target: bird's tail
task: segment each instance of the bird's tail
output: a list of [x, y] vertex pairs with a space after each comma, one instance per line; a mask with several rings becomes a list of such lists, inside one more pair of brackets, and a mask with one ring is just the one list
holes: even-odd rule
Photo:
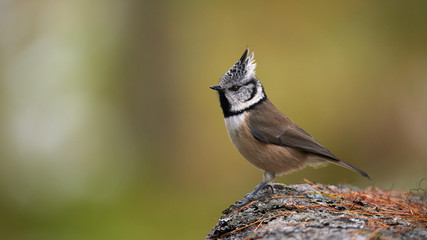
[[352, 165], [342, 160], [337, 160], [339, 161], [330, 161], [333, 163], [337, 165], [341, 166], [358, 173], [363, 176], [371, 180], [372, 180], [370, 176], [364, 171], [355, 167]]

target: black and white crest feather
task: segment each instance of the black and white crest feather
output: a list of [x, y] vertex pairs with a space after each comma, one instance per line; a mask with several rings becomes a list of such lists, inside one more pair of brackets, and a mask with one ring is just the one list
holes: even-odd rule
[[254, 52], [253, 52], [249, 55], [248, 56], [249, 50], [247, 48], [239, 60], [225, 73], [220, 82], [220, 85], [224, 85], [230, 82], [231, 81], [239, 82], [243, 82], [247, 81], [252, 78], [255, 77], [255, 71], [256, 65], [254, 57]]

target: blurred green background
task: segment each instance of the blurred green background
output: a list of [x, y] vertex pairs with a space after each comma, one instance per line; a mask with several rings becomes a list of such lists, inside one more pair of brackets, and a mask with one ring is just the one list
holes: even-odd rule
[[262, 173], [243, 159], [228, 139], [216, 93], [209, 89], [239, 58], [246, 47], [254, 51], [258, 63], [257, 74], [273, 103], [293, 120], [341, 158], [367, 171], [374, 178], [371, 182], [348, 170], [333, 166], [314, 170], [310, 168], [275, 179], [286, 184], [302, 183], [304, 178], [326, 184], [349, 183], [362, 187], [370, 185], [410, 191], [427, 173], [427, 1], [421, 1], [179, 1], [105, 1], [1, 0], [0, 9], [0, 239], [203, 239], [214, 225], [224, 209], [250, 191], [262, 180]]

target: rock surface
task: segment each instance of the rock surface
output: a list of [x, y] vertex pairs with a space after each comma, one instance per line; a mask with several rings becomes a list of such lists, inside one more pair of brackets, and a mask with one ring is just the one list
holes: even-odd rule
[[271, 196], [257, 200], [239, 208], [233, 206], [223, 211], [223, 215], [205, 239], [209, 239], [317, 239], [427, 239], [427, 197], [413, 194], [394, 191], [383, 191], [378, 189], [368, 188], [364, 190], [356, 189], [350, 186], [328, 186], [315, 184], [307, 181], [307, 184], [302, 184], [287, 186], [279, 184], [270, 184], [270, 188], [265, 188], [261, 191]]

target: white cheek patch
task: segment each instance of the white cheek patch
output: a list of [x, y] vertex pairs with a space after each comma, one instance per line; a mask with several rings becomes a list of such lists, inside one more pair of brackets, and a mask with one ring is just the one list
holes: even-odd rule
[[257, 92], [255, 96], [250, 100], [245, 102], [235, 101], [231, 104], [231, 111], [234, 112], [238, 112], [248, 108], [252, 106], [257, 103], [265, 97], [264, 93], [263, 92], [262, 87], [263, 86], [259, 85], [257, 87]]

